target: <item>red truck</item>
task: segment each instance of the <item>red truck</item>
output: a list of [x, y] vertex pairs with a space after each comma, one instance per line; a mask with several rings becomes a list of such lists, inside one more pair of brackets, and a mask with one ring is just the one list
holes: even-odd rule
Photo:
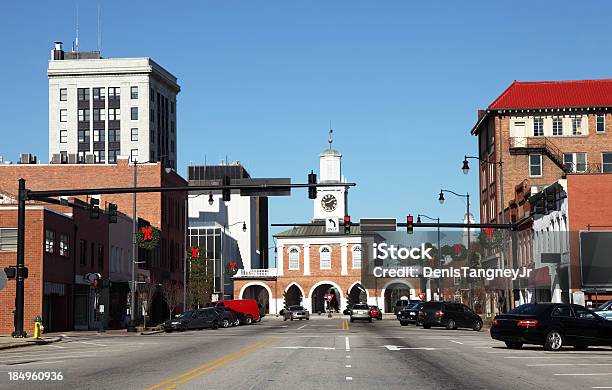
[[244, 315], [243, 323], [248, 325], [253, 323], [255, 321], [261, 321], [260, 312], [256, 300], [224, 300], [211, 303], [213, 307], [227, 307], [236, 311]]

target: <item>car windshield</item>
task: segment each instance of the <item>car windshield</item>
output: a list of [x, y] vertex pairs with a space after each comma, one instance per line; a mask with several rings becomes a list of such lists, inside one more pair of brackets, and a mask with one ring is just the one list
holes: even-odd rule
[[358, 304], [353, 306], [353, 309], [358, 310], [362, 310], [366, 309], [367, 311], [368, 307], [368, 306], [364, 304]]
[[301, 311], [305, 309], [301, 306], [292, 306], [288, 308], [290, 309], [288, 310], [293, 311]]
[[178, 315], [177, 318], [186, 318], [191, 317], [191, 316], [193, 312], [194, 311], [187, 311], [185, 312], [184, 312]]
[[610, 310], [612, 304], [612, 300], [606, 302], [594, 309], [595, 310]]
[[536, 315], [542, 312], [548, 307], [547, 305], [529, 304], [523, 304], [508, 312], [508, 314], [531, 315]]

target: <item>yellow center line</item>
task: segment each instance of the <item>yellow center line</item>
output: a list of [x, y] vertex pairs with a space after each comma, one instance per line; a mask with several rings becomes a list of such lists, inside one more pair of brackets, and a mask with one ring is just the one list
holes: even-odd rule
[[166, 390], [170, 389], [174, 389], [180, 385], [192, 380], [198, 377], [216, 369], [232, 361], [244, 356], [257, 350], [272, 342], [269, 340], [247, 351], [241, 353], [230, 358], [226, 359], [219, 363], [213, 366], [209, 367], [194, 374], [188, 377], [176, 382], [173, 384], [165, 388]]
[[207, 368], [214, 365], [218, 364], [234, 357], [238, 357], [253, 351], [271, 342], [270, 340], [264, 342], [251, 345], [244, 348], [240, 350], [227, 355], [186, 372], [170, 378], [164, 381], [154, 385], [145, 390], [153, 390], [158, 389], [170, 383], [190, 375], [196, 372]]

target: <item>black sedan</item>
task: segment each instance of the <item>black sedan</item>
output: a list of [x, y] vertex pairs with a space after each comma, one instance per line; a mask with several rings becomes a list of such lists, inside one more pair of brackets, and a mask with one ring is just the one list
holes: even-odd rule
[[402, 326], [406, 326], [411, 323], [420, 324], [418, 314], [422, 307], [425, 302], [421, 302], [414, 304], [403, 309], [398, 313], [397, 318]]
[[219, 326], [220, 318], [217, 312], [211, 308], [207, 308], [205, 309], [200, 309], [191, 311], [187, 311], [179, 315], [173, 319], [167, 321], [162, 324], [162, 328], [165, 332], [169, 333], [175, 330], [182, 331], [193, 329], [201, 329], [208, 328], [217, 329]]
[[567, 344], [579, 349], [585, 349], [590, 346], [612, 346], [612, 321], [608, 321], [583, 306], [555, 303], [533, 303], [519, 306], [506, 314], [495, 316], [490, 332], [493, 339], [504, 341], [508, 348], [520, 349], [524, 344], [543, 345], [546, 350], [557, 351]]

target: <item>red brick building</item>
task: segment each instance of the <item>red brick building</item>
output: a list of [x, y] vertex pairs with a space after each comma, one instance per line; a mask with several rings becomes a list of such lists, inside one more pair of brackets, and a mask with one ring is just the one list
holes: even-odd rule
[[[82, 211], [37, 205], [38, 209], [32, 209], [32, 213], [39, 214], [38, 219], [34, 218], [28, 210], [26, 214], [26, 235], [39, 234], [31, 242], [27, 240], [26, 265], [30, 270], [30, 276], [26, 281], [26, 326], [33, 313], [40, 314], [44, 304], [42, 295], [37, 295], [36, 289], [44, 290], [44, 283], [64, 283], [65, 287], [47, 284], [49, 290], [67, 298], [46, 300], [55, 313], [57, 305], [68, 312], [67, 318], [74, 317], [72, 321], [54, 319], [60, 328], [92, 328], [92, 314], [87, 314], [87, 320], [83, 317], [81, 308], [91, 300], [91, 292], [82, 277], [89, 272], [100, 272], [104, 278], [108, 278], [109, 266], [109, 225], [104, 217], [97, 222], [90, 220], [88, 214], [81, 218]], [[145, 270], [153, 283], [161, 283], [167, 279], [183, 286], [186, 193], [178, 192], [141, 194], [137, 195], [137, 212], [139, 224], [148, 223], [160, 230], [160, 239], [158, 247], [151, 251], [139, 249], [139, 268]], [[134, 166], [128, 164], [127, 159], [119, 159], [117, 165], [43, 164], [0, 165], [0, 190], [13, 198], [17, 194], [18, 178], [25, 178], [28, 190], [39, 190], [124, 187], [133, 187]], [[174, 170], [163, 168], [160, 163], [138, 165], [137, 178], [139, 187], [164, 187], [187, 186], [186, 182]], [[60, 234], [67, 234], [71, 249], [69, 257], [44, 252], [45, 230], [56, 230], [55, 245], [59, 245]], [[9, 310], [8, 316], [2, 312], [0, 332], [5, 332], [7, 324], [12, 328], [12, 312], [14, 305], [14, 281], [10, 283], [0, 294], [3, 310]], [[119, 212], [132, 216], [132, 194], [100, 195], [100, 207], [104, 208], [107, 203], [117, 203]], [[0, 227], [8, 229], [17, 228], [16, 207], [9, 205], [3, 212]], [[150, 315], [154, 322], [167, 317], [167, 309], [161, 297], [156, 297]], [[3, 265], [15, 265], [16, 252], [0, 251], [0, 258]], [[47, 264], [54, 264], [53, 256], [68, 258], [69, 265], [57, 267], [50, 265], [49, 272], [45, 273]], [[59, 215], [51, 210], [61, 210]], [[84, 202], [88, 197], [81, 197]]]

